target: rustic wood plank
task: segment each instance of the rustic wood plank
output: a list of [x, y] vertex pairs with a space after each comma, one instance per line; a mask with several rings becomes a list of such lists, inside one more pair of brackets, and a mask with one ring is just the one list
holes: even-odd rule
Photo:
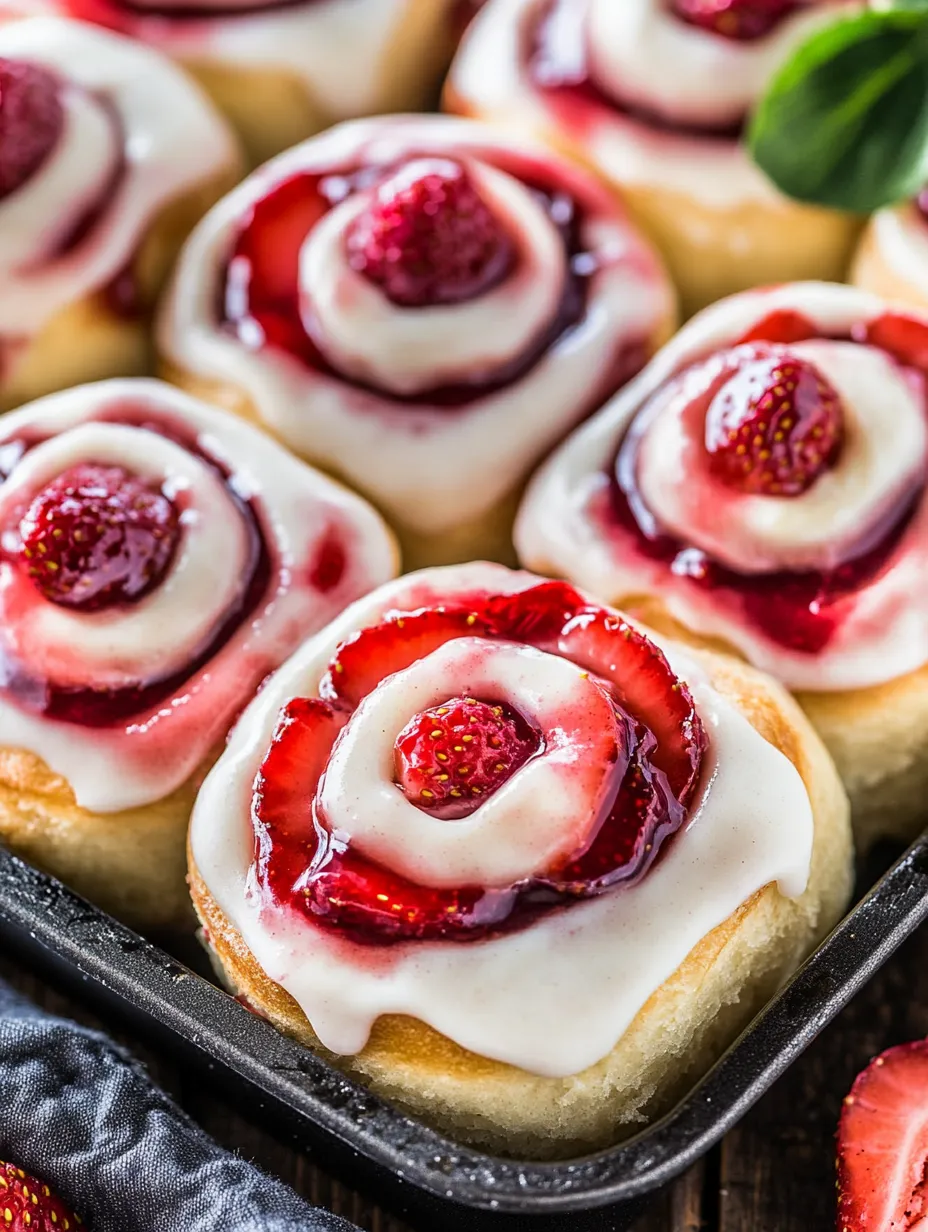
[[834, 1136], [842, 1100], [856, 1075], [876, 1053], [893, 1044], [928, 1035], [928, 931], [923, 930], [913, 938], [723, 1143], [719, 1200], [720, 1232], [816, 1232], [834, 1227]]
[[704, 1189], [707, 1173], [706, 1163], [701, 1162], [659, 1195], [634, 1225], [630, 1232], [702, 1232], [706, 1227], [704, 1220]]
[[[928, 1035], [928, 930], [913, 939], [732, 1134], [718, 1152], [659, 1196], [634, 1226], [634, 1232], [825, 1232], [833, 1226], [833, 1135], [841, 1101], [855, 1075], [875, 1053], [894, 1042]], [[147, 1065], [153, 1076], [218, 1140], [289, 1183], [310, 1200], [341, 1212], [369, 1232], [409, 1232], [408, 1228], [325, 1175], [305, 1154], [251, 1123], [241, 1111], [205, 1087], [194, 1073], [182, 1070], [129, 1035], [118, 1023], [102, 1021], [70, 996], [63, 995], [5, 957], [0, 957], [0, 975], [46, 1009], [106, 1030]], [[715, 1172], [720, 1172], [719, 1190], [715, 1191]]]

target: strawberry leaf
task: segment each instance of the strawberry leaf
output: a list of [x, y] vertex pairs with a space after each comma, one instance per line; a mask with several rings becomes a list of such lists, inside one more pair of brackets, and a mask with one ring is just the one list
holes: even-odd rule
[[928, 0], [904, 0], [885, 10], [865, 12], [836, 22], [813, 35], [775, 77], [755, 116], [748, 136], [755, 161], [784, 193], [798, 200], [853, 212], [867, 213], [916, 194], [928, 179]]

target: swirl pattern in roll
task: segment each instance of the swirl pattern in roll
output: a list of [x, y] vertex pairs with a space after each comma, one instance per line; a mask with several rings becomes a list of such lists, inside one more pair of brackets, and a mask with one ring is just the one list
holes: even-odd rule
[[471, 6], [461, 0], [17, 0], [35, 10], [60, 13], [111, 28], [169, 54], [194, 73], [239, 130], [256, 163], [342, 119], [390, 111], [417, 110], [428, 106]]
[[94, 376], [130, 374], [143, 370], [148, 355], [144, 316], [186, 231], [205, 209], [238, 178], [239, 154], [231, 132], [201, 93], [174, 65], [150, 50], [102, 30], [54, 17], [5, 22], [0, 29], [0, 87], [3, 93], [4, 123], [0, 146], [0, 403], [5, 408], [41, 393]]
[[285, 154], [250, 178], [211, 212], [188, 243], [159, 323], [159, 343], [173, 379], [261, 421], [297, 453], [336, 473], [371, 497], [404, 534], [413, 563], [422, 556], [453, 561], [491, 553], [508, 537], [512, 499], [535, 461], [638, 369], [670, 327], [673, 295], [657, 260], [610, 199], [587, 177], [537, 149], [515, 145], [489, 129], [458, 120], [407, 117], [346, 124]]
[[212, 759], [231, 722], [259, 684], [298, 644], [354, 599], [392, 574], [395, 564], [391, 538], [370, 507], [290, 457], [257, 431], [157, 381], [111, 381], [50, 396], [4, 418], [0, 442], [4, 480], [0, 488], [0, 747], [30, 751], [68, 783], [79, 806], [101, 814], [152, 804], [173, 792]]
[[[207, 891], [268, 976], [295, 998], [325, 1049], [345, 1055], [359, 1053], [380, 1014], [410, 1014], [481, 1055], [545, 1075], [571, 1075], [603, 1058], [648, 997], [703, 936], [761, 887], [779, 879], [784, 894], [800, 896], [808, 878], [813, 829], [809, 800], [797, 770], [712, 688], [698, 665], [675, 648], [671, 659], [616, 612], [591, 602], [570, 586], [484, 563], [412, 574], [362, 600], [296, 655], [247, 710], [197, 801], [190, 841], [196, 902], [208, 920]], [[764, 799], [753, 802], [751, 827], [743, 825], [751, 773], [768, 783]], [[622, 987], [602, 973], [621, 954]], [[663, 907], [675, 903], [673, 928]], [[547, 976], [538, 978], [542, 952]]]
[[928, 421], [925, 398], [928, 323], [861, 291], [830, 284], [798, 284], [735, 296], [695, 318], [627, 391], [564, 445], [537, 477], [520, 512], [517, 539], [523, 561], [565, 575], [615, 602], [657, 599], [668, 614], [690, 631], [722, 640], [796, 689], [827, 693], [866, 688], [902, 677], [928, 664], [928, 498]]
[[774, 73], [814, 30], [841, 14], [864, 7], [859, 0], [621, 0], [497, 0], [475, 20], [452, 67], [445, 96], [449, 109], [537, 133], [586, 163], [622, 192], [635, 216], [661, 248], [689, 313], [720, 297], [749, 286], [789, 278], [842, 276], [857, 227], [851, 219], [785, 200], [751, 160], [740, 138], [746, 119]]

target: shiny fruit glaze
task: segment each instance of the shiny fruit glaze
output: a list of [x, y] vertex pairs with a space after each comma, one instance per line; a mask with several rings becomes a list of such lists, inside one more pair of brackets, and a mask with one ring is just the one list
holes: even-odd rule
[[807, 491], [837, 460], [843, 440], [843, 411], [838, 393], [814, 366], [784, 351], [756, 344], [741, 347], [715, 358], [723, 364], [723, 374], [705, 414], [704, 440], [711, 475], [727, 486], [745, 494], [792, 497]]
[[57, 145], [64, 127], [64, 115], [58, 82], [52, 73], [41, 67], [27, 63], [0, 58], [0, 200], [21, 187], [36, 174]]
[[541, 746], [539, 735], [514, 709], [497, 700], [484, 701], [473, 698], [456, 697], [416, 714], [397, 738], [395, 746], [395, 781], [409, 800], [424, 811], [450, 820], [468, 816], [505, 783]]
[[[544, 912], [640, 879], [657, 858], [664, 843], [682, 826], [699, 778], [707, 738], [689, 694], [655, 646], [613, 612], [589, 603], [569, 585], [551, 582], [508, 596], [481, 594], [443, 606], [396, 614], [354, 636], [339, 648], [315, 698], [296, 698], [283, 709], [269, 750], [256, 778], [252, 807], [257, 878], [267, 895], [320, 925], [337, 930], [356, 941], [373, 944], [434, 939], [465, 942], [523, 926]], [[566, 864], [546, 870], [543, 875], [503, 888], [462, 887], [452, 890], [421, 887], [362, 856], [342, 834], [330, 832], [317, 795], [334, 743], [360, 702], [385, 678], [458, 637], [518, 642], [564, 657], [583, 667], [607, 694], [627, 734], [628, 759], [617, 765], [611, 792], [589, 827], [589, 843]], [[462, 702], [499, 710], [508, 728], [504, 745], [511, 753], [530, 744], [529, 719], [510, 712], [492, 699], [450, 699], [449, 713]], [[404, 751], [417, 734], [417, 715], [398, 739]], [[514, 755], [510, 765], [493, 780], [496, 789], [519, 769]]]
[[[746, 576], [724, 566], [700, 550], [662, 531], [648, 512], [637, 486], [637, 447], [634, 423], [619, 448], [613, 469], [609, 508], [603, 511], [616, 551], [662, 562], [677, 579], [698, 588], [713, 591], [718, 600], [738, 610], [745, 620], [776, 644], [801, 653], [816, 654], [825, 649], [854, 605], [857, 593], [893, 564], [894, 553], [924, 492], [901, 492], [897, 503], [854, 554], [831, 571], [782, 572]], [[851, 341], [882, 349], [901, 364], [928, 374], [928, 326], [901, 314], [888, 313], [851, 331]], [[823, 336], [821, 330], [798, 312], [787, 311], [770, 314], [737, 339], [735, 346], [770, 343], [784, 345]]]
[[120, 467], [81, 464], [61, 474], [35, 496], [20, 522], [21, 558], [37, 589], [52, 603], [87, 612], [139, 601], [161, 583], [174, 555], [180, 534], [178, 509], [161, 491]]
[[[55, 719], [88, 727], [109, 727], [145, 712], [170, 696], [217, 653], [266, 596], [276, 571], [257, 509], [238, 495], [224, 466], [204, 451], [199, 441], [186, 432], [183, 425], [165, 417], [156, 418], [130, 407], [120, 411], [108, 411], [100, 420], [143, 428], [164, 435], [201, 459], [227, 481], [227, 490], [247, 531], [249, 550], [238, 602], [223, 614], [207, 643], [202, 646], [183, 669], [160, 678], [143, 680], [128, 688], [103, 690], [86, 687], [65, 687], [37, 676], [25, 665], [0, 652], [0, 663], [6, 692], [23, 708]], [[0, 445], [3, 477], [7, 479], [26, 452], [42, 443], [42, 438], [38, 436], [27, 439], [7, 440]], [[4, 528], [4, 559], [15, 568], [30, 571], [31, 562], [20, 553], [20, 515], [13, 526]], [[151, 593], [152, 587], [148, 585], [125, 602], [131, 604]], [[15, 543], [14, 551], [5, 550], [9, 539]], [[330, 552], [339, 551], [333, 539]], [[66, 552], [74, 545], [62, 545]]]
[[595, 124], [602, 112], [619, 113], [640, 121], [649, 128], [677, 135], [729, 142], [740, 138], [747, 116], [734, 123], [710, 125], [673, 120], [635, 101], [608, 93], [591, 77], [587, 56], [585, 26], [586, 10], [581, 0], [552, 0], [547, 6], [543, 5], [527, 42], [527, 73], [537, 88], [545, 92], [549, 102], [567, 128], [580, 133]]
[[380, 184], [368, 208], [353, 222], [345, 241], [351, 267], [379, 287], [391, 301], [402, 306], [420, 308], [459, 303], [475, 299], [499, 283], [508, 273], [514, 261], [514, 244], [476, 190], [464, 168], [454, 160], [431, 158], [411, 161]]
[[[299, 253], [310, 231], [329, 209], [357, 191], [374, 188], [381, 181], [396, 174], [401, 167], [369, 167], [334, 175], [296, 174], [278, 184], [249, 210], [235, 239], [232, 252], [220, 284], [219, 319], [249, 350], [270, 348], [286, 353], [308, 368], [360, 388], [369, 388], [332, 368], [302, 324], [299, 278]], [[554, 343], [578, 323], [584, 312], [588, 276], [572, 268], [562, 300], [548, 330], [489, 379], [436, 388], [399, 400], [405, 405], [420, 403], [457, 407], [522, 378]], [[583, 254], [580, 238], [581, 219], [576, 204], [567, 195], [532, 186], [538, 201], [560, 233], [572, 267]], [[389, 391], [375, 390], [380, 398], [395, 400]]]
[[737, 41], [748, 41], [764, 37], [773, 31], [785, 17], [808, 5], [808, 0], [672, 0], [672, 10], [682, 20], [714, 34]]

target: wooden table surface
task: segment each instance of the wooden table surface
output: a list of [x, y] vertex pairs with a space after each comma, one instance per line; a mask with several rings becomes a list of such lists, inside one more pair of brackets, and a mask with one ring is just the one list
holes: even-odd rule
[[[877, 1052], [894, 1043], [928, 1034], [928, 930], [924, 929], [907, 944], [717, 1150], [656, 1200], [634, 1227], [634, 1232], [827, 1232], [834, 1227], [834, 1178], [833, 1137], [840, 1104], [857, 1071]], [[404, 1221], [388, 1215], [315, 1168], [312, 1160], [249, 1121], [246, 1115], [203, 1086], [200, 1078], [129, 1037], [112, 1022], [101, 1022], [76, 1001], [51, 988], [5, 956], [0, 958], [0, 975], [47, 1009], [105, 1028], [146, 1063], [155, 1079], [215, 1138], [286, 1181], [313, 1202], [339, 1212], [371, 1232], [410, 1232]], [[437, 1227], [416, 1232], [442, 1232]]]

